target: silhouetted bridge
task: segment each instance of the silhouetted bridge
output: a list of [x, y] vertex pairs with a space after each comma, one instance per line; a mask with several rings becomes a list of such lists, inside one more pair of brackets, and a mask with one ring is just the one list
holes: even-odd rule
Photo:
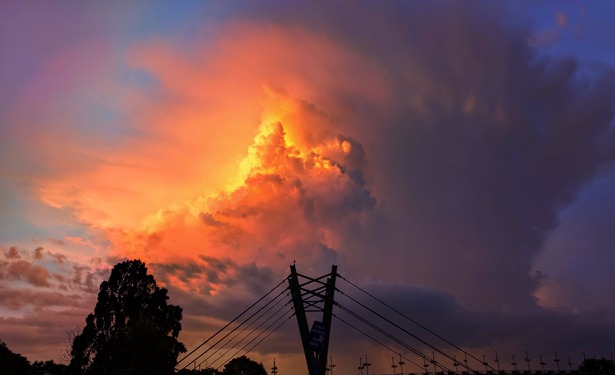
[[[470, 375], [479, 374], [534, 375], [577, 374], [569, 356], [564, 359], [559, 358], [556, 352], [548, 364], [542, 357], [531, 359], [526, 351], [524, 358], [513, 358], [504, 363], [496, 351], [494, 360], [488, 360], [485, 355], [479, 358], [436, 333], [337, 273], [337, 266], [333, 265], [330, 273], [314, 278], [298, 273], [293, 263], [289, 276], [283, 280], [232, 320], [178, 361], [178, 368], [209, 368], [219, 370], [230, 360], [250, 352], [292, 318], [297, 322], [309, 375], [332, 375], [335, 365], [328, 353], [332, 318], [391, 352], [390, 372], [385, 374], [372, 371], [372, 375]], [[370, 375], [370, 363], [366, 355], [358, 360], [357, 375]], [[320, 314], [320, 318], [312, 320], [311, 330], [308, 324], [307, 314]], [[339, 279], [350, 291], [343, 291], [335, 284]], [[275, 363], [271, 374], [277, 375]]]

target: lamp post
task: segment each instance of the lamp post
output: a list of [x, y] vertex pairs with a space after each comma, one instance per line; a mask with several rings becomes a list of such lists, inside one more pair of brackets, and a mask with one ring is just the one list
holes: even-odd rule
[[573, 363], [572, 363], [569, 355], [567, 355], [567, 359], [570, 371], [571, 372], [573, 371], [572, 367]]
[[559, 363], [560, 361], [560, 359], [558, 357], [557, 352], [554, 352], [555, 356], [554, 363], [555, 361], [558, 373], [561, 372]]
[[396, 370], [395, 370], [397, 366], [394, 361], [394, 357], [392, 357], [392, 363], [391, 361], [392, 365], [391, 366], [393, 370], [393, 375], [396, 375]]
[[458, 370], [458, 366], [461, 365], [457, 362], [456, 357], [456, 355], [454, 355], [453, 358], [454, 361], [453, 364], [456, 370], [455, 369], [456, 374], [459, 374]]
[[513, 353], [512, 357], [512, 361], [511, 365], [513, 366], [515, 374], [516, 372], [517, 374], [517, 364], [515, 360], [515, 356]]
[[362, 359], [360, 356], [359, 361], [359, 365], [358, 370], [360, 370], [360, 375], [364, 375], [363, 374], [364, 365], [362, 363]]
[[371, 366], [371, 363], [369, 363], [367, 358], [367, 354], [365, 354], [365, 363], [362, 365], [366, 367], [366, 374], [369, 375], [369, 366]]
[[485, 368], [485, 372], [487, 373], [488, 369], [488, 362], [486, 360], [486, 355], [483, 355], [483, 360], [482, 364], [483, 364]]
[[437, 372], [437, 367], [436, 369], [437, 361], [435, 359], [435, 354], [432, 350], [432, 360], [429, 361], [433, 364], [434, 370], [434, 374], [438, 373]]
[[273, 366], [271, 369], [273, 375], [276, 375], [278, 373], [278, 369], [276, 365], [276, 360], [274, 357]]
[[540, 364], [542, 368], [542, 372], [544, 373], [545, 371], [545, 367], [546, 363], [543, 361], [542, 356], [543, 355], [539, 355], [540, 363]]
[[495, 360], [497, 367], [498, 373], [500, 373], [500, 368], [498, 355], [497, 351], [494, 351], [495, 355]]
[[402, 356], [400, 352], [399, 355], [399, 362], [398, 362], [400, 366], [401, 375], [403, 375], [403, 365], [406, 363], [402, 360]]
[[463, 360], [467, 371], [469, 375], [470, 372], [470, 369], [468, 363], [467, 352], [464, 352], [464, 360]]
[[530, 363], [530, 359], [529, 359], [527, 351], [525, 351], [525, 354], [526, 356], [524, 360], [527, 362], [528, 370], [528, 372], [532, 373], [531, 372]]

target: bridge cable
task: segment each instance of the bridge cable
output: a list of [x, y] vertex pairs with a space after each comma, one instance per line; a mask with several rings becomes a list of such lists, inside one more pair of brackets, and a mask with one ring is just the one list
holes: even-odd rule
[[[239, 340], [239, 341], [229, 348], [210, 364], [211, 366], [222, 358], [230, 351], [234, 349], [237, 345], [241, 344], [244, 340], [252, 335], [255, 331], [266, 323], [275, 316], [292, 301], [288, 301], [288, 302], [276, 310], [276, 311], [254, 328], [246, 335]], [[281, 302], [284, 299], [280, 299], [261, 315], [261, 316], [254, 320], [228, 341], [226, 342], [220, 350], [217, 350], [211, 354], [206, 358], [199, 363], [199, 365], [203, 363], [223, 349], [225, 345], [229, 345], [234, 339], [259, 320]]]
[[[384, 347], [392, 352], [397, 355], [400, 354], [398, 351], [396, 351], [390, 347], [363, 331], [357, 327], [346, 321], [340, 317], [335, 314], [332, 314], [335, 318], [339, 320], [343, 323], [354, 329], [360, 333], [374, 341], [378, 344]], [[423, 366], [418, 364], [411, 359], [406, 357], [402, 355], [401, 357], [406, 360], [418, 367], [422, 370], [424, 369]]]
[[402, 346], [416, 354], [425, 360], [428, 360], [435, 365], [443, 370], [450, 371], [450, 369], [440, 363], [436, 361], [431, 359], [426, 355], [419, 350], [407, 344], [398, 338], [389, 333], [385, 330], [377, 326], [373, 323], [349, 309], [338, 304], [337, 304], [341, 309], [347, 312], [356, 318], [387, 337]]
[[[413, 319], [407, 316], [401, 312], [380, 299], [371, 294], [365, 290], [344, 277], [338, 274], [338, 276], [345, 281], [370, 297], [374, 299], [395, 312], [424, 330], [431, 334], [460, 351], [483, 364], [484, 363], [480, 359], [456, 345]], [[455, 361], [450, 355], [444, 355], [448, 358]], [[491, 366], [487, 366], [493, 370], [497, 370]], [[467, 363], [466, 365], [463, 367], [467, 367]], [[468, 370], [472, 370], [470, 367]], [[342, 291], [341, 293], [345, 295]]]
[[[216, 342], [208, 349], [203, 352], [197, 356], [189, 363], [184, 366], [184, 369], [188, 367], [192, 363], [196, 363], [197, 360], [208, 352], [212, 350], [217, 345], [229, 336], [252, 318], [263, 310], [269, 304], [265, 304], [242, 322], [221, 338]], [[272, 299], [269, 303], [277, 298], [286, 292], [288, 287], [280, 292], [277, 296]]]
[[[218, 330], [215, 334], [210, 337], [178, 361], [177, 364], [181, 363], [183, 361], [219, 334], [242, 316], [265, 298], [284, 283], [287, 282], [287, 277], [278, 284], [263, 296], [243, 311], [236, 317], [228, 323], [223, 327]], [[285, 290], [289, 288], [285, 288]], [[195, 359], [193, 362], [197, 360]], [[183, 367], [186, 368], [187, 366]]]
[[[408, 331], [372, 309], [343, 292], [338, 290], [340, 293], [351, 300], [379, 317], [415, 339], [420, 342], [441, 354], [447, 358], [454, 361], [453, 357], [452, 357], [445, 352], [431, 344]], [[428, 358], [427, 356], [424, 357]]]
[[[234, 353], [224, 362], [215, 369], [218, 370], [227, 363], [230, 359], [235, 357], [238, 353], [242, 352], [245, 348], [266, 332], [270, 332], [264, 337], [266, 338], [278, 329], [278, 328], [295, 315], [295, 313], [292, 314], [285, 320], [274, 329], [270, 331], [269, 330], [272, 326], [278, 322], [288, 314], [288, 312], [294, 311], [292, 306], [290, 309], [279, 317], [253, 338], [241, 348]], [[255, 345], [249, 349], [246, 353], [250, 351], [264, 340], [264, 338]]]

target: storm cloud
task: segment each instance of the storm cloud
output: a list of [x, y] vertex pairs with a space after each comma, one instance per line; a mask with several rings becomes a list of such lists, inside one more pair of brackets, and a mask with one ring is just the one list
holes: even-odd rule
[[[558, 10], [552, 16], [558, 37], [550, 39], [505, 5], [482, 2], [399, 2], [326, 5], [307, 1], [213, 7], [207, 5], [184, 20], [183, 33], [144, 34], [128, 43], [112, 42], [113, 34], [100, 21], [90, 31], [98, 36], [55, 54], [6, 106], [3, 133], [13, 146], [2, 148], [2, 172], [14, 187], [23, 184], [23, 201], [37, 202], [42, 224], [49, 214], [61, 224], [35, 238], [59, 238], [55, 240], [35, 240], [33, 259], [3, 238], [0, 282], [3, 286], [21, 282], [33, 288], [83, 292], [91, 299], [112, 263], [128, 258], [143, 258], [187, 318], [183, 336], [190, 347], [286, 276], [289, 264], [296, 263], [305, 274], [321, 274], [335, 261], [344, 275], [475, 353], [496, 348], [515, 354], [523, 350], [596, 350], [613, 346], [612, 303], [605, 297], [615, 260], [608, 229], [612, 226], [611, 208], [615, 150], [615, 70], [607, 64], [589, 64], [574, 57], [546, 53], [544, 49], [575, 23], [575, 18]], [[258, 354], [264, 358], [278, 352], [300, 361], [300, 349], [287, 343], [295, 339], [294, 326], [284, 327]], [[337, 325], [348, 345], [331, 347], [341, 353], [364, 352], [368, 340]], [[1, 308], [26, 310], [30, 294], [8, 287]], [[19, 328], [32, 314], [0, 321], [17, 341]], [[584, 261], [582, 270], [575, 261], [585, 254], [599, 255], [600, 261]], [[57, 301], [75, 313], [80, 308], [61, 298]], [[62, 95], [46, 95], [61, 81]], [[591, 251], [582, 247], [591, 236]], [[91, 12], [86, 4], [77, 15]]]

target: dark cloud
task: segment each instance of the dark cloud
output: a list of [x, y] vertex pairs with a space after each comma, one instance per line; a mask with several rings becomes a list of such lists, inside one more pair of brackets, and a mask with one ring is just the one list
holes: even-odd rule
[[[368, 161], [367, 188], [378, 199], [377, 211], [360, 231], [356, 226], [337, 227], [345, 236], [343, 249], [356, 272], [389, 279], [398, 278], [433, 285], [452, 292], [465, 303], [492, 310], [528, 310], [536, 306], [533, 294], [540, 282], [531, 275], [533, 259], [540, 253], [550, 232], [557, 227], [560, 210], [573, 202], [581, 188], [612, 160], [615, 146], [612, 124], [614, 110], [613, 73], [602, 71], [595, 76], [583, 76], [575, 59], [542, 56], [527, 43], [530, 29], [520, 21], [509, 20], [498, 5], [426, 5], [418, 7], [392, 3], [386, 6], [367, 4], [363, 9], [351, 10], [332, 7], [325, 16], [307, 4], [301, 11], [287, 7], [255, 13], [271, 22], [310, 26], [317, 24], [324, 35], [343, 44], [372, 64], [386, 84], [383, 103], [365, 102], [365, 93], [343, 91], [344, 81], [332, 82], [334, 95], [324, 95], [315, 103], [327, 112], [335, 112], [342, 121], [326, 124], [328, 131], [349, 134], [361, 143]], [[315, 123], [305, 132], [319, 133], [326, 125]], [[336, 217], [329, 209], [324, 216]], [[369, 72], [356, 71], [358, 77]]]
[[73, 307], [80, 306], [83, 302], [84, 296], [81, 294], [67, 294], [56, 291], [45, 291], [20, 288], [12, 288], [6, 285], [5, 285], [0, 292], [0, 297], [3, 302], [3, 306], [14, 310], [18, 310], [27, 306], [30, 307]]
[[42, 247], [37, 247], [34, 251], [34, 255], [33, 253], [34, 259], [43, 259], [44, 255], [43, 250], [44, 252], [44, 248]]
[[36, 287], [46, 287], [50, 286], [49, 280], [50, 274], [45, 267], [33, 264], [26, 260], [17, 260], [12, 262], [0, 261], [0, 279], [13, 280], [23, 280]]
[[4, 253], [5, 257], [8, 259], [21, 259], [21, 256], [17, 247], [15, 246], [13, 246], [9, 248], [9, 250]]
[[[186, 295], [191, 293], [227, 296], [232, 299], [232, 295], [251, 297], [267, 291], [275, 280], [275, 275], [272, 270], [266, 267], [260, 267], [253, 263], [239, 264], [229, 258], [219, 258], [208, 256], [201, 256], [199, 260], [188, 260], [184, 262], [168, 263], [154, 263], [150, 265], [157, 276], [169, 289]], [[209, 303], [224, 303], [219, 300], [215, 302], [212, 297]], [[213, 306], [208, 306], [210, 311]], [[202, 302], [201, 298], [196, 299]]]
[[[77, 332], [84, 324], [89, 309], [80, 307], [55, 309], [48, 309], [44, 307], [39, 307], [21, 317], [0, 317], [0, 327], [2, 331], [3, 339], [12, 350], [18, 353], [26, 353], [30, 361], [55, 359], [53, 360], [60, 363], [66, 363], [65, 352], [70, 349], [69, 336], [71, 332]], [[75, 298], [76, 302], [81, 299]]]
[[[613, 129], [615, 73], [610, 69], [581, 66], [574, 58], [545, 56], [532, 43], [533, 32], [526, 21], [508, 17], [502, 5], [487, 3], [412, 2], [363, 3], [351, 8], [337, 2], [324, 8], [312, 2], [279, 2], [269, 6], [247, 4], [233, 13], [213, 36], [222, 40], [203, 55], [221, 66], [234, 66], [228, 56], [240, 57], [241, 72], [251, 63], [264, 65], [255, 85], [269, 84], [285, 104], [291, 103], [295, 112], [271, 124], [273, 130], [257, 139], [249, 154], [257, 159], [242, 186], [209, 199], [206, 207], [199, 207], [198, 235], [186, 236], [189, 246], [177, 248], [178, 238], [192, 230], [182, 214], [160, 210], [161, 228], [129, 238], [127, 231], [117, 230], [147, 254], [169, 254], [173, 261], [150, 264], [157, 278], [169, 288], [171, 298], [183, 307], [190, 341], [235, 316], [286, 274], [286, 266], [296, 259], [308, 274], [319, 274], [337, 255], [341, 272], [369, 286], [372, 292], [463, 346], [479, 352], [496, 348], [511, 354], [526, 350], [590, 351], [613, 346], [613, 311], [590, 293], [610, 291], [599, 277], [613, 269], [597, 268], [597, 260], [581, 271], [575, 261], [585, 250], [583, 241], [550, 247], [552, 260], [565, 250], [571, 260], [555, 280], [548, 271], [538, 273], [534, 263], [552, 234], [560, 229], [561, 216], [600, 172], [613, 170], [615, 140]], [[50, 273], [8, 251], [0, 268], [1, 280], [22, 280], [38, 286], [49, 285]], [[103, 273], [76, 266], [72, 274], [52, 277], [55, 282], [93, 292]], [[546, 284], [550, 293], [568, 292], [566, 306], [585, 305], [581, 310], [550, 309], [536, 303], [535, 292]], [[296, 335], [291, 324], [263, 348], [263, 352], [296, 353]], [[338, 325], [334, 328], [346, 339], [334, 349], [349, 355], [365, 352], [365, 339]], [[259, 58], [234, 53], [233, 47], [243, 51], [263, 40], [282, 42], [268, 54], [258, 50]], [[605, 229], [599, 257], [601, 266], [614, 263]], [[243, 92], [252, 92], [245, 76], [232, 72]], [[184, 89], [172, 73], [159, 81], [176, 84], [170, 90]], [[197, 71], [219, 72], [206, 62]], [[175, 60], [155, 59], [144, 53], [150, 61], [158, 60], [175, 67]], [[599, 222], [613, 224], [610, 216]]]
[[[369, 324], [356, 319], [349, 313], [339, 308], [334, 309], [335, 319], [332, 327], [334, 355], [344, 358], [362, 352], [365, 340], [372, 341], [367, 335], [383, 342], [422, 365], [422, 360], [369, 326], [374, 324], [414, 348], [421, 351], [430, 357], [435, 349], [428, 347], [425, 343], [463, 359], [463, 353], [450, 344], [464, 348], [481, 360], [484, 353], [491, 359], [494, 350], [498, 350], [504, 368], [510, 368], [509, 362], [513, 353], [519, 360], [527, 350], [535, 361], [539, 354], [551, 358], [553, 351], [557, 351], [561, 356], [570, 355], [579, 361], [579, 353], [584, 352], [591, 356], [605, 356], [614, 343], [612, 310], [598, 310], [586, 316], [555, 310], [544, 310], [530, 314], [513, 314], [501, 312], [487, 312], [469, 309], [456, 301], [452, 295], [427, 287], [395, 285], [371, 285], [363, 286], [369, 293], [389, 305], [392, 309], [377, 301], [350, 285], [340, 280], [338, 284], [339, 291], [336, 299], [340, 305], [367, 320]], [[382, 359], [395, 355], [382, 348], [378, 358], [372, 356], [375, 367], [388, 368], [390, 362]], [[452, 364], [441, 355], [435, 354], [440, 362], [453, 369]], [[470, 366], [481, 369], [480, 361], [471, 358]], [[345, 324], [342, 320], [351, 323], [364, 333], [360, 333]], [[381, 316], [371, 313], [369, 309], [376, 311]], [[396, 327], [385, 320], [393, 322]], [[410, 321], [418, 322], [421, 326]], [[410, 335], [418, 337], [420, 341]]]
[[207, 225], [213, 226], [215, 227], [219, 227], [224, 225], [224, 223], [215, 219], [213, 215], [209, 213], [202, 213], [204, 212], [200, 213], [199, 217], [202, 221], [204, 223]]
[[60, 265], [64, 264], [64, 263], [67, 259], [66, 255], [58, 253], [53, 253], [49, 251], [48, 250], [48, 255], [52, 257], [56, 263], [60, 264]]
[[65, 242], [59, 239], [49, 238], [47, 240], [52, 244], [59, 246], [65, 246]]
[[[357, 153], [346, 159], [324, 153], [318, 154], [347, 175], [355, 184], [347, 198], [328, 200], [329, 194], [311, 195], [305, 181], [287, 176], [302, 176], [303, 166], [287, 151], [276, 155], [279, 147], [258, 149], [259, 156], [269, 164], [286, 168], [285, 173], [255, 175], [245, 183], [250, 188], [288, 189], [294, 187], [308, 222], [327, 226], [342, 239], [321, 245], [339, 253], [343, 271], [359, 279], [375, 279], [381, 282], [380, 295], [400, 292], [391, 301], [409, 307], [419, 321], [430, 323], [464, 347], [479, 349], [498, 346], [507, 351], [559, 349], [571, 351], [586, 347], [594, 351], [612, 344], [612, 320], [539, 307], [533, 293], [550, 278], [534, 271], [533, 264], [551, 233], [558, 228], [560, 213], [576, 199], [580, 191], [606, 168], [612, 168], [615, 140], [612, 128], [614, 108], [613, 72], [604, 69], [587, 76], [574, 59], [545, 56], [528, 44], [532, 32], [522, 20], [510, 20], [499, 5], [422, 4], [421, 8], [400, 3], [368, 4], [351, 10], [335, 5], [323, 12], [316, 6], [305, 4], [247, 11], [248, 18], [273, 24], [302, 26], [346, 47], [374, 71], [364, 71], [347, 66], [357, 80], [377, 72], [384, 85], [381, 101], [370, 99], [368, 93], [351, 91], [342, 76], [332, 82], [313, 82], [316, 95], [297, 110], [308, 115], [335, 112], [337, 121], [306, 121], [300, 134], [306, 144], [317, 145], [331, 133], [348, 142]], [[231, 217], [244, 217], [258, 214], [261, 206], [237, 206], [214, 213]], [[408, 284], [430, 285], [429, 289], [397, 289], [393, 286], [400, 280]], [[352, 206], [367, 214], [359, 221], [347, 221]], [[280, 134], [274, 134], [265, 144], [282, 145]]]

